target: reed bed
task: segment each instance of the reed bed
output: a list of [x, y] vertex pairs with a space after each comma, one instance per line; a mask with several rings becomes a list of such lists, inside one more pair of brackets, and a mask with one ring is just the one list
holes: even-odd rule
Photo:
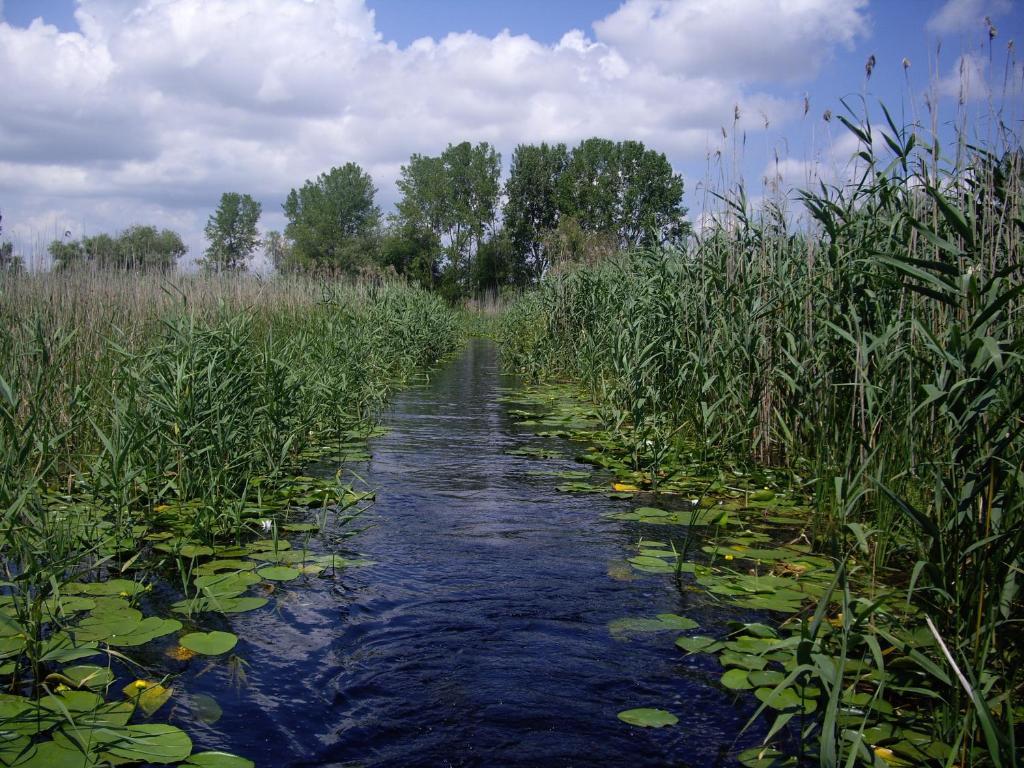
[[[461, 318], [439, 298], [402, 283], [339, 284], [298, 277], [272, 279], [69, 271], [61, 274], [0, 274], [0, 684], [0, 730], [4, 735], [3, 763], [36, 766], [185, 760], [192, 748], [188, 735], [173, 726], [128, 724], [137, 707], [148, 716], [171, 696], [170, 688], [146, 679], [125, 687], [128, 702], [104, 699], [119, 676], [139, 668], [117, 648], [167, 641], [183, 627], [175, 612], [195, 626], [200, 615], [256, 610], [268, 600], [243, 594], [262, 577], [271, 580], [314, 576], [352, 563], [341, 555], [308, 550], [309, 537], [325, 525], [330, 510], [341, 526], [364, 495], [341, 480], [301, 476], [302, 467], [317, 458], [338, 462], [360, 454], [389, 393], [456, 348], [462, 338]], [[221, 654], [233, 647], [236, 637], [220, 631], [218, 647], [203, 633], [180, 636], [202, 653]], [[75, 665], [106, 651], [106, 666]], [[300, 535], [294, 553], [283, 537]], [[149, 598], [155, 586], [163, 600]]]
[[[683, 250], [631, 252], [595, 265], [563, 268], [505, 311], [501, 336], [509, 365], [536, 378], [567, 378], [586, 382], [603, 415], [655, 486], [666, 467], [776, 467], [814, 501], [811, 534], [818, 550], [835, 557], [840, 577], [831, 596], [806, 623], [806, 652], [788, 685], [817, 685], [823, 715], [801, 731], [808, 750], [821, 765], [901, 764], [874, 729], [887, 706], [942, 745], [903, 764], [1006, 766], [1020, 765], [1024, 559], [1024, 340], [1024, 264], [1024, 162], [1017, 139], [1007, 135], [992, 149], [960, 142], [951, 156], [918, 130], [899, 128], [887, 115], [883, 128], [850, 118], [846, 123], [859, 141], [859, 172], [854, 181], [800, 193], [811, 220], [796, 226], [779, 203], [752, 210], [741, 188], [725, 196], [722, 215]], [[840, 632], [823, 646], [814, 634], [838, 603]]]

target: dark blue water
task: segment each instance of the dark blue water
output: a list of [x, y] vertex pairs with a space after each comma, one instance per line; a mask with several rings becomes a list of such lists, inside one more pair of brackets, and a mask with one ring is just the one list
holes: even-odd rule
[[[435, 374], [429, 386], [407, 390], [397, 396], [387, 422], [392, 431], [371, 443], [373, 460], [359, 470], [377, 493], [377, 501], [360, 522], [373, 526], [347, 543], [377, 564], [278, 590], [276, 608], [235, 617], [231, 624], [242, 637], [238, 652], [247, 660], [246, 683], [230, 690], [223, 666], [190, 682], [190, 690], [206, 689], [219, 699], [225, 715], [214, 725], [187, 724], [199, 747], [233, 750], [267, 766], [714, 766], [735, 764], [736, 736], [753, 708], [716, 684], [722, 670], [712, 657], [687, 657], [674, 646], [675, 632], [614, 639], [606, 626], [616, 618], [673, 612], [701, 621], [703, 633], [721, 634], [727, 614], [676, 588], [670, 576], [633, 573], [622, 566], [639, 536], [636, 526], [603, 518], [602, 513], [627, 510], [629, 501], [557, 493], [554, 479], [530, 474], [531, 470], [581, 468], [569, 460], [540, 462], [503, 453], [524, 445], [546, 445], [572, 452], [568, 442], [546, 441], [514, 426], [499, 398], [515, 380], [501, 375], [497, 349], [482, 340]], [[615, 718], [620, 710], [645, 706], [665, 708], [680, 717], [678, 726], [658, 730], [631, 728]]]

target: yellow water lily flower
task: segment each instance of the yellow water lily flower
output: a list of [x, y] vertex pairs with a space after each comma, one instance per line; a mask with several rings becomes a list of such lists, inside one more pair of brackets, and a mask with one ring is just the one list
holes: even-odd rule
[[636, 492], [640, 490], [636, 485], [625, 483], [619, 483], [617, 482], [612, 484], [613, 490], [621, 492]]
[[734, 559], [734, 556], [731, 554], [727, 554], [723, 556], [725, 560], [730, 561]]
[[149, 687], [155, 684], [154, 683], [141, 679], [136, 679], [132, 685], [136, 688], [141, 690]]
[[885, 762], [889, 763], [898, 764], [899, 762], [894, 753], [891, 749], [884, 747], [874, 747], [874, 754]]
[[55, 690], [57, 693], [61, 693], [72, 690], [71, 688], [65, 684], [61, 683], [56, 686]]

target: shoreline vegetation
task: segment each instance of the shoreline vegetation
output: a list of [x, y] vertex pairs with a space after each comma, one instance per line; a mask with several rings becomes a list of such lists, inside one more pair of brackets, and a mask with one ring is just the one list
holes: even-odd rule
[[[638, 571], [673, 576], [681, 594], [763, 613], [723, 637], [707, 637], [684, 615], [623, 619], [615, 631], [673, 631], [680, 653], [714, 655], [723, 688], [757, 700], [766, 744], [737, 756], [743, 766], [1014, 768], [1024, 748], [1024, 266], [1024, 161], [1018, 136], [1004, 125], [989, 143], [968, 141], [964, 124], [951, 148], [920, 127], [900, 127], [883, 107], [884, 122], [827, 113], [856, 140], [854, 177], [799, 193], [800, 215], [780, 193], [753, 204], [742, 184], [716, 195], [723, 210], [691, 232], [682, 205], [683, 183], [663, 156], [639, 143], [589, 139], [578, 145], [520, 145], [503, 189], [495, 148], [465, 142], [402, 166], [398, 211], [383, 228], [372, 179], [352, 162], [309, 180], [287, 197], [288, 230], [261, 238], [276, 276], [246, 275], [261, 208], [250, 196], [227, 192], [210, 220], [206, 275], [174, 273], [185, 246], [174, 232], [148, 227], [52, 243], [53, 272], [25, 272], [7, 243], [0, 250], [0, 765], [21, 768], [140, 763], [246, 768], [247, 757], [194, 751], [187, 732], [159, 721], [184, 665], [198, 654], [245, 675], [226, 616], [264, 607], [275, 584], [337, 575], [366, 561], [342, 544], [371, 495], [341, 471], [329, 481], [303, 474], [310, 463], [360, 460], [388, 395], [458, 349], [468, 334], [494, 334], [507, 367], [539, 386], [511, 397], [513, 418], [589, 444], [579, 459], [613, 474], [613, 486], [573, 476], [559, 491], [611, 493], [637, 504], [617, 519], [644, 530], [628, 563]], [[675, 727], [679, 718], [653, 701], [619, 714], [633, 727]], [[191, 713], [199, 721], [219, 707], [204, 700]]]
[[[218, 752], [195, 753], [185, 731], [151, 718], [175, 693], [175, 680], [197, 654], [244, 676], [245, 660], [232, 653], [237, 640], [224, 617], [266, 606], [276, 583], [333, 576], [364, 561], [337, 543], [372, 495], [340, 474], [329, 480], [302, 474], [314, 459], [340, 463], [365, 455], [365, 444], [390, 393], [460, 346], [461, 316], [436, 296], [402, 283], [342, 284], [295, 276], [268, 281], [242, 276], [140, 275], [119, 271], [0, 275], [0, 539], [3, 543], [0, 584], [0, 764], [25, 768], [134, 763], [198, 765], [208, 768], [245, 768], [251, 760]], [[176, 702], [190, 702], [193, 718], [206, 723], [220, 711], [215, 700], [177, 691]]]
[[[644, 250], [557, 271], [501, 314], [499, 336], [509, 368], [538, 381], [574, 381], [596, 406], [603, 431], [581, 436], [598, 442], [597, 453], [583, 459], [616, 471], [615, 491], [689, 500], [676, 512], [641, 506], [630, 519], [651, 522], [663, 517], [716, 532], [701, 563], [640, 541], [635, 565], [677, 574], [713, 598], [769, 612], [778, 622], [738, 626], [729, 638], [681, 637], [677, 644], [688, 653], [715, 653], [723, 665], [722, 686], [757, 697], [770, 727], [765, 748], [742, 756], [748, 766], [1016, 766], [1021, 757], [1024, 543], [1024, 299], [1021, 242], [1024, 229], [1024, 159], [1013, 136], [998, 153], [962, 142], [950, 158], [938, 143], [922, 146], [913, 130], [843, 119], [859, 143], [860, 173], [853, 183], [801, 193], [814, 226], [795, 230], [783, 209], [770, 203], [755, 211], [741, 190], [724, 198], [726, 213], [683, 250]], [[672, 722], [655, 711], [653, 725]]]

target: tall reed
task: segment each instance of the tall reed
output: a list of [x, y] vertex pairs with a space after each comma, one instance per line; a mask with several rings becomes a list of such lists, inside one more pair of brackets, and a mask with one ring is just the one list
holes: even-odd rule
[[885, 111], [883, 130], [864, 119], [842, 118], [859, 143], [860, 172], [852, 182], [805, 191], [800, 195], [813, 223], [799, 228], [777, 203], [753, 211], [741, 187], [724, 197], [726, 214], [683, 250], [628, 253], [597, 266], [564, 269], [508, 309], [504, 316], [504, 353], [512, 366], [534, 376], [569, 376], [588, 383], [610, 426], [631, 446], [637, 468], [649, 470], [655, 484], [662, 465], [686, 462], [768, 464], [788, 470], [794, 483], [814, 491], [816, 546], [840, 559], [861, 545], [868, 564], [858, 566], [868, 580], [904, 590], [912, 608], [930, 619], [935, 629], [921, 683], [935, 688], [933, 724], [944, 744], [959, 745], [949, 765], [1016, 765], [1019, 711], [1024, 533], [1024, 339], [1022, 245], [1024, 233], [1024, 157], [1013, 135], [992, 149], [961, 143], [949, 157], [938, 140], [896, 125]]

